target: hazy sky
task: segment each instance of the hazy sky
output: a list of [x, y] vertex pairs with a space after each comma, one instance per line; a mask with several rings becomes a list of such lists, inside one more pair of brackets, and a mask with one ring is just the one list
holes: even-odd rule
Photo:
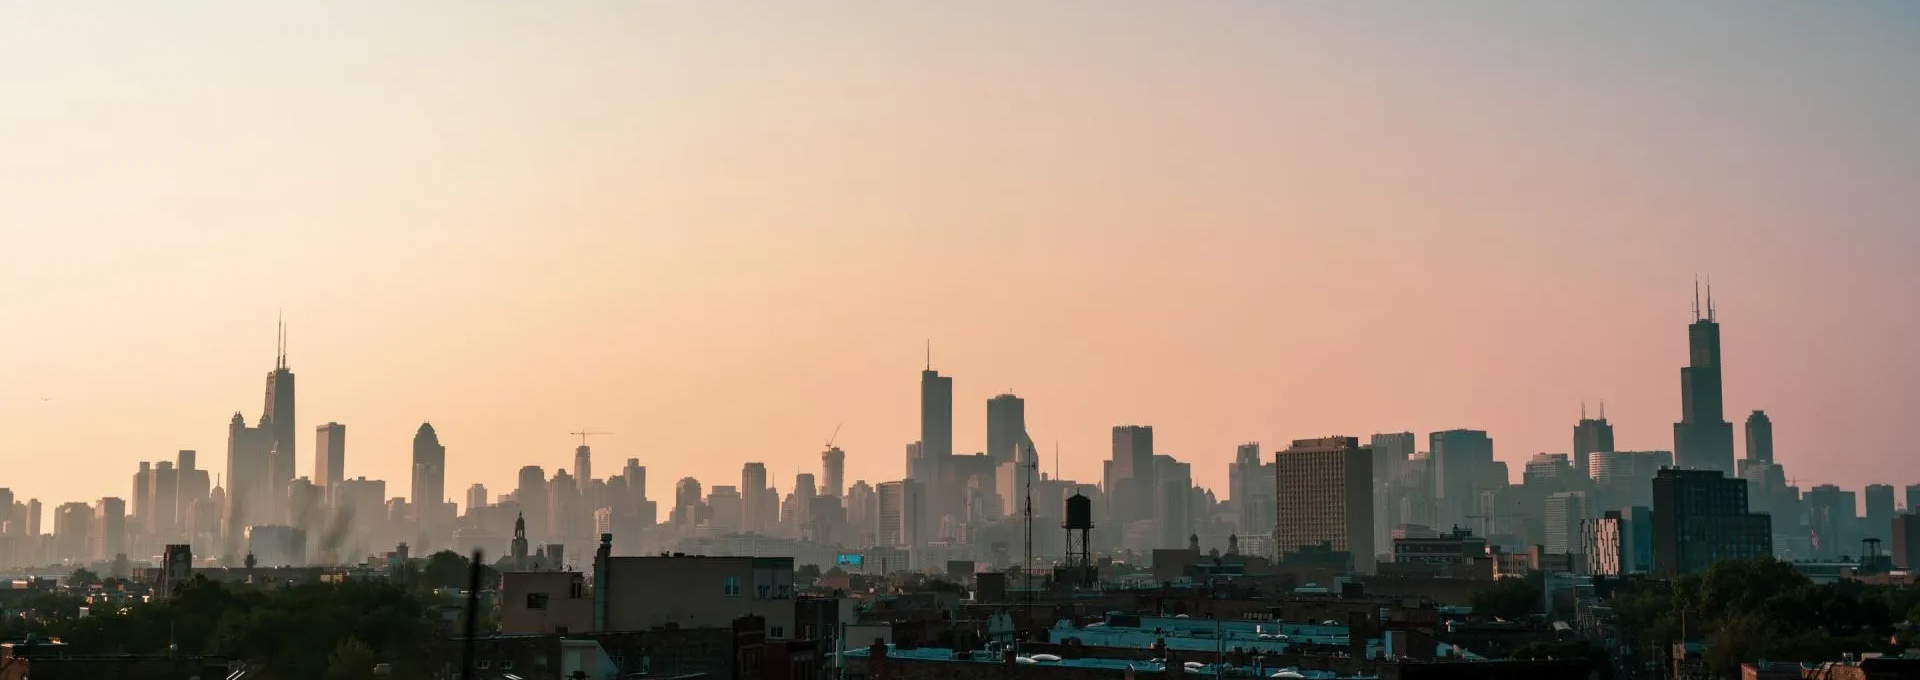
[[1063, 475], [1096, 482], [1114, 423], [1154, 424], [1159, 449], [1193, 463], [1197, 482], [1222, 490], [1235, 443], [1404, 430], [1488, 428], [1504, 461], [1568, 449], [1581, 402], [1605, 398], [1622, 448], [1671, 449], [1694, 274], [1711, 272], [1724, 325], [1729, 420], [1764, 407], [1775, 419], [1780, 460], [1804, 483], [1920, 482], [1911, 418], [1920, 401], [1920, 7], [1902, 1], [1736, 3], [857, 2], [0, 0], [0, 485], [49, 502], [127, 495], [135, 463], [198, 448], [203, 467], [224, 472], [225, 424], [236, 409], [258, 418], [278, 310], [285, 310], [299, 385], [300, 474], [311, 474], [312, 428], [332, 419], [349, 425], [347, 474], [383, 478], [403, 496], [412, 431], [431, 420], [448, 448], [450, 496], [477, 480], [505, 493], [520, 464], [570, 465], [573, 429], [598, 428], [597, 470], [640, 457], [661, 500], [680, 476], [736, 485], [742, 461], [763, 460], [785, 491], [839, 423], [852, 479], [896, 479], [917, 428], [917, 374], [930, 338], [935, 368], [956, 377], [957, 451], [983, 447], [986, 397], [1009, 389], [1025, 397], [1035, 442], [1060, 445]]

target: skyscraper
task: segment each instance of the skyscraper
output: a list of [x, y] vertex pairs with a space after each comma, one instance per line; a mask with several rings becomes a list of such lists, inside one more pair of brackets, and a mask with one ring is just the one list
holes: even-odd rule
[[147, 534], [154, 536], [164, 541], [173, 541], [178, 537], [179, 495], [179, 472], [172, 461], [158, 461], [148, 477], [149, 486], [145, 494], [148, 505], [141, 520]]
[[1604, 402], [1602, 402], [1597, 419], [1587, 419], [1584, 404], [1582, 408], [1582, 416], [1574, 429], [1573, 458], [1572, 462], [1575, 472], [1582, 476], [1590, 476], [1590, 466], [1591, 454], [1598, 452], [1614, 452], [1614, 429], [1606, 419]]
[[1153, 518], [1154, 498], [1159, 487], [1155, 477], [1153, 431], [1151, 426], [1119, 425], [1112, 428], [1112, 452], [1105, 482], [1105, 487], [1109, 496], [1108, 511], [1110, 518], [1121, 523]]
[[1372, 452], [1359, 444], [1357, 437], [1331, 437], [1319, 439], [1297, 440], [1275, 457], [1277, 517], [1273, 537], [1275, 547], [1281, 556], [1325, 543], [1337, 552], [1349, 552], [1356, 572], [1371, 573], [1377, 560], [1373, 544]]
[[841, 497], [843, 493], [845, 462], [845, 453], [838, 447], [831, 446], [822, 452], [821, 495], [837, 498]]
[[514, 496], [521, 509], [522, 514], [535, 529], [544, 532], [547, 527], [548, 496], [546, 474], [541, 466], [529, 465], [522, 467], [518, 473]]
[[[277, 512], [285, 507], [285, 499], [275, 491], [284, 490], [293, 478], [296, 458], [296, 400], [295, 377], [287, 363], [286, 326], [280, 323], [275, 369], [268, 374], [265, 395], [265, 405], [259, 427], [267, 431], [266, 449], [271, 457], [267, 466], [270, 476], [268, 487], [273, 498], [269, 507]], [[279, 512], [272, 517], [281, 518], [285, 512]]]
[[1769, 416], [1763, 410], [1754, 410], [1745, 422], [1745, 458], [1750, 461], [1765, 462], [1772, 462], [1774, 458], [1773, 429]]
[[[1460, 429], [1429, 433], [1430, 473], [1436, 507], [1436, 521], [1443, 526], [1465, 526], [1469, 515], [1477, 514], [1481, 492], [1504, 485], [1507, 479], [1499, 479], [1493, 455], [1493, 442], [1485, 431]], [[1477, 530], [1484, 530], [1483, 526], [1471, 526]]]
[[1689, 327], [1689, 365], [1681, 369], [1682, 395], [1682, 419], [1674, 425], [1676, 463], [1680, 468], [1723, 471], [1731, 475], [1735, 473], [1732, 426], [1724, 417], [1720, 332], [1709, 283], [1703, 317], [1696, 287], [1695, 320]]
[[577, 483], [583, 485], [594, 479], [592, 475], [591, 456], [591, 448], [584, 443], [576, 447], [574, 454], [574, 465], [573, 476]]
[[243, 534], [246, 526], [271, 523], [271, 518], [267, 511], [273, 496], [270, 490], [268, 458], [272, 444], [270, 431], [257, 427], [249, 427], [241, 413], [236, 412], [230, 421], [227, 454], [227, 470], [225, 475], [226, 507], [222, 509], [223, 534], [234, 540]]
[[468, 488], [466, 496], [466, 511], [470, 513], [477, 509], [487, 507], [490, 503], [489, 491], [483, 484], [475, 483]]
[[767, 471], [763, 462], [748, 462], [743, 465], [739, 491], [742, 501], [742, 520], [739, 528], [742, 533], [766, 533], [772, 528], [766, 518], [770, 513], [777, 516], [777, 509], [767, 508]]
[[943, 377], [929, 366], [921, 375], [921, 457], [931, 461], [937, 466], [953, 453], [952, 424], [953, 420], [952, 405], [953, 384], [951, 377]]
[[416, 513], [422, 518], [430, 516], [426, 508], [445, 501], [445, 462], [446, 451], [430, 423], [423, 423], [417, 431], [413, 441], [412, 458], [411, 500], [416, 508]]
[[137, 471], [132, 480], [132, 517], [142, 523], [151, 524], [153, 512], [153, 503], [151, 494], [152, 486], [153, 468], [151, 462], [141, 461], [138, 465]]
[[317, 427], [313, 479], [316, 484], [324, 488], [328, 499], [331, 500], [335, 486], [344, 479], [345, 426], [336, 422], [330, 422]]
[[1269, 532], [1275, 519], [1275, 478], [1271, 464], [1263, 460], [1260, 444], [1256, 441], [1236, 446], [1235, 462], [1229, 471], [1230, 499], [1238, 511], [1238, 532], [1242, 534], [1257, 534]]
[[116, 497], [101, 498], [96, 504], [91, 535], [93, 542], [93, 554], [95, 558], [110, 560], [126, 552], [126, 505], [124, 500]]
[[884, 482], [874, 489], [877, 500], [877, 514], [876, 545], [910, 547], [920, 544], [924, 539], [923, 532], [927, 529], [926, 506], [923, 486], [912, 480]]
[[1749, 512], [1746, 480], [1725, 477], [1720, 471], [1668, 468], [1660, 471], [1653, 481], [1652, 535], [1655, 574], [1667, 578], [1702, 572], [1714, 562], [1722, 560], [1754, 560], [1773, 556], [1770, 515]]
[[1882, 484], [1868, 484], [1863, 491], [1865, 510], [1864, 521], [1866, 526], [1861, 538], [1890, 539], [1895, 510], [1895, 493], [1892, 485]]
[[997, 395], [987, 401], [987, 453], [996, 465], [1020, 457], [1027, 439], [1024, 405], [1024, 399], [1008, 393]]
[[1411, 432], [1379, 433], [1372, 435], [1369, 444], [1373, 457], [1372, 475], [1373, 495], [1373, 538], [1376, 549], [1391, 548], [1391, 533], [1402, 494], [1399, 481], [1408, 468], [1410, 459], [1417, 449], [1417, 436]]

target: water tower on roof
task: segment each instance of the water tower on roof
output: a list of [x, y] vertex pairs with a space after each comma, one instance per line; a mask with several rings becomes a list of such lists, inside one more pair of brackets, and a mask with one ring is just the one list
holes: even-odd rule
[[1090, 532], [1093, 527], [1091, 499], [1077, 492], [1064, 501], [1063, 525], [1066, 535], [1066, 569], [1073, 581], [1078, 584], [1087, 584], [1093, 582], [1094, 568], [1090, 555]]

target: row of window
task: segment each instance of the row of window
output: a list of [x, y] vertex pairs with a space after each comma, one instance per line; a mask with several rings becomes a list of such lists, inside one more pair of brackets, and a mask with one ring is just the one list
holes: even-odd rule
[[[756, 599], [789, 599], [794, 596], [791, 584], [780, 585], [777, 589], [769, 585], [763, 584], [757, 586]], [[723, 597], [738, 597], [743, 593], [739, 577], [728, 576], [725, 580], [723, 586]]]

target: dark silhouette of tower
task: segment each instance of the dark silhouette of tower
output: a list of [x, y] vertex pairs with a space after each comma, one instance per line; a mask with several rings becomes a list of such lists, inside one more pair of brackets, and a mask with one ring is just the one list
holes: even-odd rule
[[1598, 419], [1588, 419], [1583, 403], [1581, 418], [1574, 429], [1573, 464], [1577, 475], [1584, 477], [1591, 477], [1590, 464], [1591, 454], [1598, 452], [1614, 452], [1614, 430], [1606, 418], [1604, 401], [1601, 401]]
[[527, 569], [528, 551], [528, 541], [526, 537], [526, 521], [523, 512], [516, 515], [513, 537], [510, 546], [510, 560], [515, 570], [523, 570]]
[[275, 369], [267, 375], [264, 410], [258, 426], [267, 432], [269, 459], [266, 466], [269, 473], [267, 507], [275, 521], [284, 520], [286, 504], [285, 490], [294, 477], [296, 454], [296, 398], [295, 375], [288, 367], [287, 352], [287, 329], [282, 321], [279, 325]]
[[1751, 461], [1771, 463], [1774, 457], [1773, 430], [1770, 418], [1763, 410], [1754, 410], [1745, 422], [1746, 437], [1745, 442], [1746, 451], [1745, 458]]
[[953, 454], [952, 425], [953, 421], [952, 406], [953, 383], [951, 377], [943, 376], [929, 366], [921, 374], [921, 420], [920, 455], [925, 460], [942, 461]]
[[417, 518], [422, 524], [438, 510], [439, 505], [445, 501], [444, 485], [445, 473], [445, 448], [437, 438], [437, 434], [430, 423], [423, 423], [417, 431], [413, 443], [413, 464], [411, 486], [411, 497]]
[[1732, 426], [1724, 417], [1720, 332], [1709, 282], [1703, 312], [1697, 284], [1694, 309], [1695, 320], [1689, 327], [1689, 365], [1681, 369], [1683, 419], [1674, 426], [1676, 466], [1687, 469], [1716, 470], [1731, 474], [1735, 473]]
[[997, 465], [1014, 459], [1028, 440], [1025, 421], [1024, 400], [1008, 392], [987, 400], [987, 453]]

